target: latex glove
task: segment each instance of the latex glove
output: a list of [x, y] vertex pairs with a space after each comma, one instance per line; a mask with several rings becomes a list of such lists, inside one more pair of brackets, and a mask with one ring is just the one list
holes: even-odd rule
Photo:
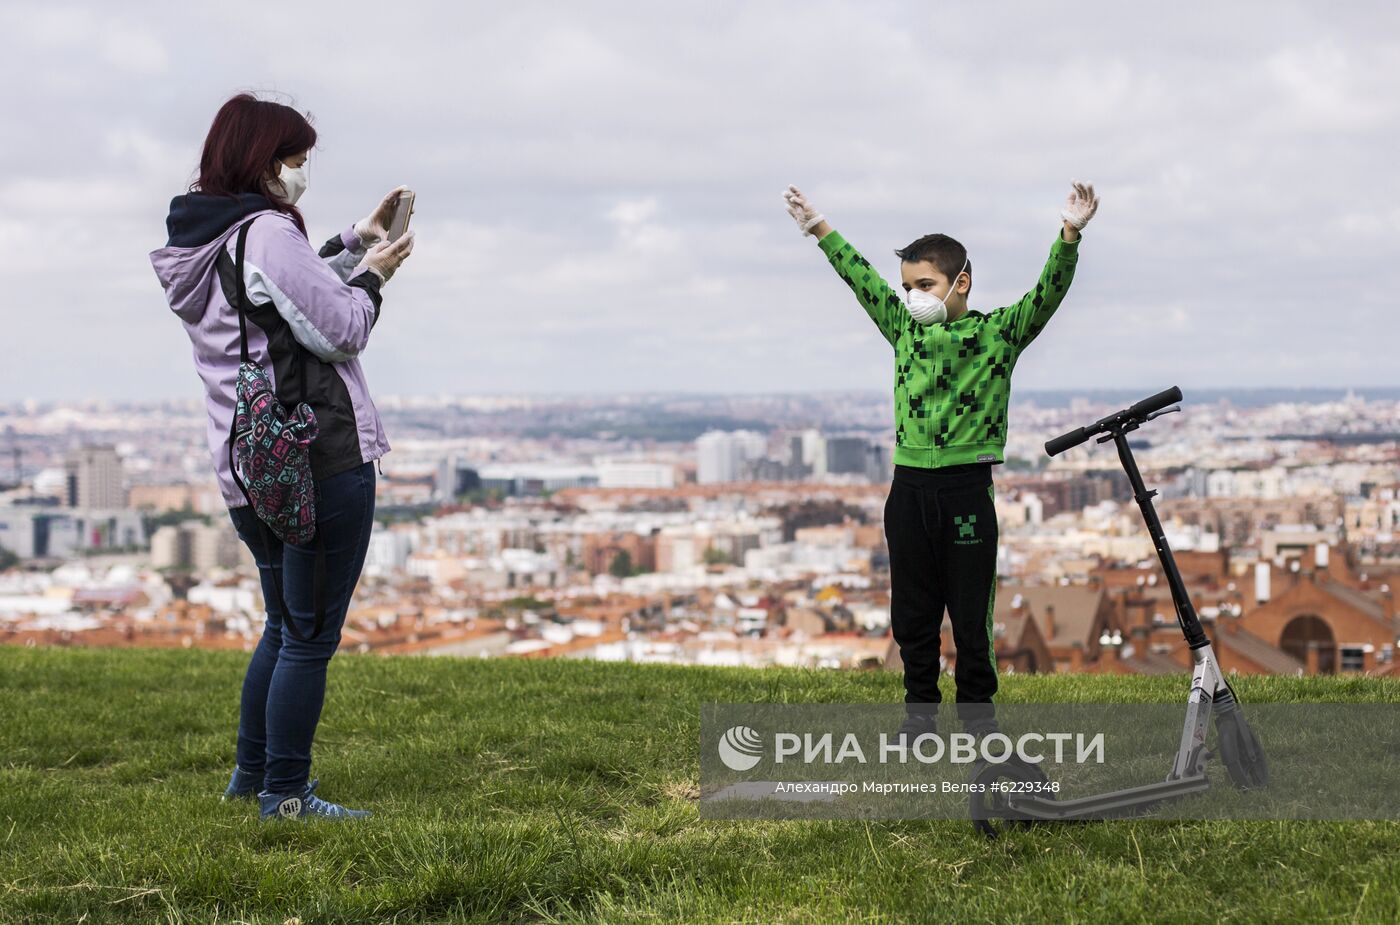
[[415, 231], [410, 230], [394, 242], [381, 241], [371, 246], [356, 268], [356, 272], [364, 268], [376, 273], [383, 282], [387, 282], [402, 262], [412, 253]]
[[805, 236], [810, 236], [812, 228], [824, 220], [824, 216], [816, 211], [807, 200], [804, 194], [794, 186], [790, 185], [782, 194], [789, 213], [794, 219]]
[[1060, 213], [1063, 220], [1077, 231], [1081, 231], [1094, 215], [1099, 203], [1098, 197], [1094, 193], [1092, 184], [1085, 184], [1078, 181], [1072, 181], [1072, 189], [1067, 197], [1066, 204]]
[[391, 222], [396, 209], [399, 193], [407, 189], [406, 185], [400, 185], [387, 194], [372, 213], [354, 224], [354, 230], [362, 245], [366, 247], [382, 240], [387, 237], [389, 223]]

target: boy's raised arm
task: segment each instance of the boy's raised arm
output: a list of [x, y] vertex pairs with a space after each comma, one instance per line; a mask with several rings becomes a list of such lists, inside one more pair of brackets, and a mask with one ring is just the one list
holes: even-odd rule
[[890, 344], [894, 344], [902, 321], [901, 314], [907, 314], [907, 309], [897, 292], [880, 275], [810, 204], [802, 193], [794, 186], [789, 186], [783, 195], [789, 211], [803, 233], [817, 238], [819, 246], [838, 274], [854, 292], [859, 302]]
[[1035, 286], [1014, 304], [1002, 310], [1005, 314], [1005, 330], [1018, 352], [1023, 351], [1043, 329], [1062, 301], [1072, 281], [1077, 263], [1080, 232], [1092, 217], [1098, 206], [1098, 200], [1091, 185], [1072, 181], [1072, 188], [1061, 214], [1063, 226], [1052, 245], [1049, 257]]

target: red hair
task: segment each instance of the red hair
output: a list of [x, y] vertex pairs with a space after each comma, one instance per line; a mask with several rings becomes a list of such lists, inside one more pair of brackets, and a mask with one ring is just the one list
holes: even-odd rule
[[240, 193], [255, 192], [267, 198], [275, 210], [290, 215], [303, 235], [307, 234], [302, 215], [296, 207], [275, 197], [269, 189], [268, 171], [275, 173], [275, 161], [307, 151], [315, 146], [318, 135], [307, 118], [292, 107], [274, 102], [260, 100], [245, 91], [229, 99], [217, 112], [207, 135], [201, 155], [198, 181], [191, 189], [215, 195], [235, 196]]

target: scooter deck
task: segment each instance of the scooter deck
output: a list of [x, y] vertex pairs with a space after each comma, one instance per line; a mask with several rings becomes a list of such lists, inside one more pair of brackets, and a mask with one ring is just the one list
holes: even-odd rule
[[1006, 801], [1009, 809], [1028, 818], [1050, 820], [1093, 818], [1145, 808], [1156, 802], [1207, 790], [1209, 786], [1208, 778], [1203, 774], [1069, 800], [1056, 800], [1030, 795], [1008, 796]]

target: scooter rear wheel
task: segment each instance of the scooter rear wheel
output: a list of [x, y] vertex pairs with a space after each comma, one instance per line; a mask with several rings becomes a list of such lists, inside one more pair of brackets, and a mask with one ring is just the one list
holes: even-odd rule
[[969, 796], [969, 809], [975, 830], [989, 838], [997, 838], [1002, 830], [1012, 825], [1027, 826], [1033, 822], [1032, 818], [1012, 809], [1005, 794], [992, 788], [993, 782], [1009, 782], [1047, 784], [1049, 779], [1038, 766], [1012, 758], [1004, 762], [992, 763], [980, 762], [974, 767], [971, 782], [974, 786]]
[[1215, 722], [1220, 755], [1237, 789], [1247, 790], [1265, 787], [1269, 780], [1269, 770], [1262, 746], [1254, 732], [1238, 709], [1227, 713], [1217, 714]]

